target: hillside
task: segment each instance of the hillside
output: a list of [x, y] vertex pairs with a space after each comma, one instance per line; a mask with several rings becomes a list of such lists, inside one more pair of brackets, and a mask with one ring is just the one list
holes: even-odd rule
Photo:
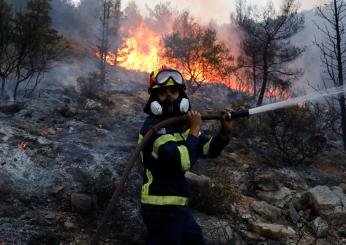
[[[73, 88], [39, 89], [32, 99], [23, 103], [2, 105], [0, 109], [0, 222], [0, 240], [20, 244], [86, 244], [90, 239], [129, 158], [136, 145], [138, 131], [145, 117], [142, 108], [148, 96], [142, 74], [124, 73], [114, 83], [124, 85], [99, 95], [97, 100], [82, 98]], [[346, 175], [345, 154], [336, 146], [332, 146], [321, 156], [302, 165], [293, 166], [278, 162], [272, 164], [270, 146], [265, 138], [255, 137], [241, 138], [235, 131], [231, 142], [219, 158], [213, 160], [203, 159], [188, 175], [193, 187], [193, 197], [190, 203], [202, 228], [208, 244], [245, 244], [264, 241], [274, 244], [287, 244], [291, 243], [310, 244], [318, 237], [317, 244], [342, 244], [346, 238], [346, 204], [345, 185]], [[110, 230], [103, 236], [104, 244], [144, 244], [145, 230], [139, 212], [139, 194], [141, 182], [141, 168], [139, 163], [132, 172], [116, 211], [111, 219]], [[193, 107], [201, 111], [214, 111], [229, 105], [231, 101], [241, 101], [244, 97], [218, 85], [209, 85], [209, 89], [202, 89], [192, 97]], [[212, 134], [218, 127], [217, 123], [209, 122], [203, 128]]]

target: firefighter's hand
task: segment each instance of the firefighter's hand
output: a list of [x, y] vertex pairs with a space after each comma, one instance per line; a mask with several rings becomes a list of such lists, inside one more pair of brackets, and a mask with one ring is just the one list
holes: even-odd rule
[[234, 126], [233, 120], [227, 119], [227, 113], [231, 112], [232, 111], [228, 108], [224, 109], [223, 112], [224, 114], [221, 120], [221, 126], [220, 135], [223, 136], [228, 137], [231, 132]]
[[190, 130], [190, 134], [194, 135], [194, 136], [198, 137], [199, 133], [202, 123], [201, 115], [199, 112], [195, 111], [188, 111], [186, 115], [186, 120], [188, 127], [189, 125]]

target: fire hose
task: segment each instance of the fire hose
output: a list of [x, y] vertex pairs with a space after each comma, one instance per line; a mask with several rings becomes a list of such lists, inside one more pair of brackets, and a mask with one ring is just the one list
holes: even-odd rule
[[[116, 205], [118, 199], [120, 195], [124, 188], [126, 182], [131, 171], [135, 163], [139, 156], [141, 151], [146, 144], [154, 134], [156, 132], [162, 128], [174, 123], [180, 122], [186, 120], [185, 116], [176, 117], [170, 118], [159, 123], [152, 127], [144, 136], [141, 142], [137, 146], [134, 152], [131, 156], [129, 160], [122, 176], [113, 194], [99, 225], [97, 228], [96, 232], [92, 238], [90, 244], [93, 245], [97, 245], [100, 237], [105, 230], [108, 221]], [[226, 120], [231, 120], [236, 118], [247, 117], [250, 115], [248, 110], [239, 110], [241, 111], [230, 112], [226, 114]], [[225, 116], [224, 114], [210, 114], [206, 115], [202, 115], [202, 120], [219, 120]]]

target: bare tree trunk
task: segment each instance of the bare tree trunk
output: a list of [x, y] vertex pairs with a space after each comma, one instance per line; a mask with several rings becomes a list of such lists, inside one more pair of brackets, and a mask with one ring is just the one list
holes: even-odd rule
[[344, 150], [346, 151], [346, 113], [345, 96], [343, 95], [342, 94], [339, 98], [339, 102], [341, 110], [341, 124], [342, 134]]
[[1, 97], [4, 97], [5, 91], [5, 86], [6, 80], [3, 76], [1, 79], [2, 84], [1, 82]]
[[103, 10], [101, 18], [102, 30], [101, 42], [100, 49], [100, 79], [103, 84], [101, 85], [104, 85], [106, 78], [106, 72], [107, 58], [109, 45], [108, 40], [109, 30], [110, 10], [111, 6], [110, 1], [106, 0], [104, 0], [103, 4], [102, 9]]
[[260, 92], [258, 100], [256, 106], [261, 106], [263, 102], [264, 95], [266, 90], [268, 77], [268, 63], [267, 59], [268, 59], [267, 45], [266, 45], [263, 52], [263, 78]]
[[253, 67], [252, 71], [253, 69], [252, 73], [253, 77], [252, 76], [253, 82], [253, 98], [256, 98], [257, 93], [256, 95], [257, 90], [256, 92], [257, 82], [256, 66], [256, 64], [255, 59], [257, 58], [253, 57], [253, 65], [252, 69]]
[[[341, 41], [340, 20], [341, 22], [339, 14], [342, 14], [338, 10], [338, 8], [336, 0], [333, 1], [334, 7], [334, 12], [336, 23], [335, 21], [336, 40], [337, 56], [338, 72], [338, 76], [339, 84], [337, 85], [343, 86], [344, 82], [343, 67]], [[343, 95], [339, 96], [339, 101], [341, 113], [341, 124], [343, 139], [344, 149], [346, 152], [346, 114], [345, 101], [345, 97], [346, 96]]]
[[16, 84], [13, 94], [13, 98], [15, 102], [17, 99], [17, 94], [19, 86], [21, 82], [18, 80], [16, 83]]

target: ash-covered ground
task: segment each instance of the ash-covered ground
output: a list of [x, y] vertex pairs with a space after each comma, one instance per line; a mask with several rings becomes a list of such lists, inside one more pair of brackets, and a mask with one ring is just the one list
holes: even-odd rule
[[[147, 98], [145, 75], [129, 73], [111, 82], [108, 92], [99, 93], [95, 99], [82, 98], [73, 87], [56, 86], [37, 90], [32, 98], [16, 103], [3, 103], [0, 107], [0, 243], [13, 244], [87, 244], [95, 231], [98, 223], [131, 154], [136, 147], [138, 132], [146, 116], [142, 111]], [[230, 143], [219, 158], [211, 160], [206, 159], [199, 162], [187, 177], [191, 181], [193, 192], [191, 204], [208, 244], [346, 244], [346, 159], [338, 144], [330, 144], [328, 150], [318, 157], [302, 165], [273, 164], [269, 162], [271, 149], [265, 138], [241, 138], [233, 135]], [[139, 162], [131, 174], [116, 210], [110, 219], [109, 228], [102, 237], [102, 244], [145, 244], [145, 229], [139, 213], [139, 195], [141, 183], [141, 167]], [[191, 96], [192, 107], [203, 112], [220, 110], [233, 102], [243, 100], [244, 96], [233, 92], [220, 85], [209, 85]], [[208, 122], [203, 127], [209, 134], [218, 130], [217, 122]]]

